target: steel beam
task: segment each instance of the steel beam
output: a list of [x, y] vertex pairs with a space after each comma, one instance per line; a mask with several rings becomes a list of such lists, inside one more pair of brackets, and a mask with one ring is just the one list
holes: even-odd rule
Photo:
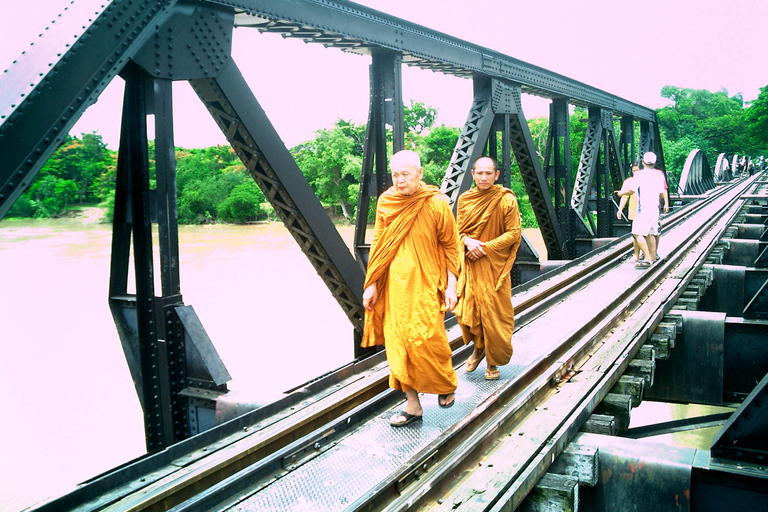
[[655, 400], [686, 403], [690, 402], [714, 405], [723, 405], [724, 342], [724, 313], [693, 311], [680, 311], [683, 321], [682, 335], [677, 338], [675, 348], [671, 351], [669, 359], [657, 361], [655, 384], [645, 392], [645, 397], [650, 400]]
[[[281, 35], [361, 54], [369, 54], [376, 48], [401, 53], [405, 64], [467, 78], [478, 74], [519, 84], [523, 92], [550, 98], [567, 97], [572, 104], [583, 106], [597, 106], [641, 119], [656, 120], [654, 111], [582, 83], [506, 55], [354, 3], [342, 0], [242, 0], [237, 3], [236, 26], [252, 27], [264, 32], [275, 32]], [[221, 0], [223, 6], [232, 3]]]
[[483, 156], [486, 144], [494, 122], [495, 114], [492, 107], [490, 81], [482, 78], [476, 78], [473, 83], [474, 91], [474, 98], [466, 121], [459, 136], [447, 170], [441, 186], [441, 191], [447, 196], [452, 207], [455, 212], [458, 199], [461, 194], [470, 188], [472, 181], [470, 172], [471, 166], [479, 157]]
[[355, 256], [363, 269], [367, 268], [368, 254], [370, 246], [366, 239], [366, 235], [371, 198], [376, 198], [391, 186], [391, 177], [388, 171], [387, 150], [387, 123], [392, 127], [392, 154], [404, 149], [404, 131], [401, 68], [400, 56], [390, 53], [379, 52], [373, 54], [370, 69], [370, 99], [359, 190], [355, 232]]
[[355, 260], [298, 167], [248, 86], [234, 62], [230, 59], [215, 78], [189, 80], [192, 86], [252, 176], [261, 188], [288, 230], [297, 242], [356, 329], [362, 331], [364, 312], [361, 298], [364, 276], [362, 269]]
[[[611, 112], [597, 108], [590, 108], [588, 124], [571, 202], [572, 207], [586, 232], [592, 236], [611, 237], [614, 214], [612, 203], [613, 187], [620, 188], [624, 177], [619, 158], [619, 151], [616, 143]], [[597, 224], [592, 218], [592, 211], [597, 211]]]
[[747, 397], [723, 428], [713, 439], [711, 451], [714, 459], [724, 459], [738, 464], [749, 463], [765, 468], [768, 457], [768, 444], [766, 438], [766, 432], [768, 432], [768, 372]]
[[[136, 319], [135, 325], [137, 346], [125, 352], [137, 357], [138, 367], [131, 368], [133, 375], [140, 374], [136, 384], [144, 414], [146, 445], [149, 452], [157, 451], [174, 443], [173, 420], [168, 374], [162, 370], [167, 367], [167, 348], [159, 343], [158, 320], [154, 290], [152, 237], [149, 192], [149, 171], [147, 147], [145, 88], [148, 78], [142, 68], [130, 63], [122, 73], [126, 83], [118, 167], [118, 193], [123, 193], [122, 186], [128, 186], [122, 198], [116, 196], [116, 210], [129, 211], [130, 217], [124, 220], [131, 225], [128, 232], [133, 238], [136, 291], [134, 304]], [[128, 281], [126, 276], [111, 285], [110, 304], [117, 324], [124, 323], [126, 317], [120, 296], [127, 297], [127, 291], [121, 287]], [[127, 269], [127, 255], [113, 255], [113, 264], [118, 260], [120, 269], [113, 268], [112, 273]], [[123, 229], [115, 228], [122, 249], [126, 249]], [[124, 345], [131, 344], [132, 336], [127, 339], [121, 339]], [[117, 205], [118, 201], [126, 200], [126, 204]]]
[[554, 208], [563, 237], [563, 241], [561, 258], [572, 259], [576, 257], [575, 240], [575, 222], [574, 213], [570, 206], [573, 187], [570, 162], [571, 158], [570, 145], [570, 118], [568, 110], [568, 101], [564, 98], [556, 98], [551, 102], [547, 147], [544, 161], [546, 178], [553, 180], [554, 200]]
[[565, 241], [557, 218], [549, 190], [527, 122], [522, 112], [520, 88], [493, 81], [497, 91], [494, 95], [502, 94], [510, 96], [510, 101], [515, 107], [514, 112], [510, 112], [510, 143], [535, 215], [547, 250], [549, 259], [562, 259], [562, 250]]

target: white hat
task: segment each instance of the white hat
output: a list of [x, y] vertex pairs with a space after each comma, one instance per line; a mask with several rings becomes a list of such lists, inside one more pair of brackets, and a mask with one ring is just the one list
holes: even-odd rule
[[656, 162], [656, 158], [657, 160], [656, 154], [652, 152], [646, 152], [643, 157], [643, 161], [644, 163], [650, 165], [654, 165]]

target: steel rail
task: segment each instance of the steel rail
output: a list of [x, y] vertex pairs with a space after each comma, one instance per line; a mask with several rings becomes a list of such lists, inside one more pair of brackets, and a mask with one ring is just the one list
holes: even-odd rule
[[[286, 400], [284, 407], [249, 424], [242, 418], [238, 418], [238, 425], [246, 425], [231, 435], [216, 439], [211, 431], [205, 433], [213, 439], [190, 452], [166, 458], [166, 464], [153, 469], [141, 478], [141, 483], [133, 482], [92, 501], [87, 510], [153, 510], [174, 507], [178, 511], [207, 510], [224, 496], [241, 492], [256, 481], [265, 485], [289, 471], [286, 467], [316, 456], [334, 443], [338, 437], [399, 400], [400, 395], [387, 388], [388, 369], [381, 353], [373, 357], [369, 368], [357, 373], [349, 365], [293, 392], [305, 396], [303, 400]], [[620, 263], [631, 246], [631, 240], [619, 239], [595, 252], [575, 260], [519, 289], [513, 296], [516, 309], [523, 312], [517, 317], [517, 331], [597, 275]], [[690, 205], [666, 219], [665, 228], [677, 225], [710, 202], [702, 201]], [[533, 390], [521, 386], [525, 379], [508, 388], [500, 396], [528, 396]], [[535, 369], [542, 373], [551, 366], [551, 361], [568, 352], [563, 349], [536, 364]], [[466, 346], [454, 351], [454, 365], [461, 365], [471, 352], [471, 346]], [[561, 377], [569, 368], [559, 368], [555, 374], [549, 375], [538, 384], [540, 393], [546, 386], [539, 385]], [[493, 407], [473, 415], [473, 422], [486, 420], [497, 411]], [[454, 345], [461, 344], [459, 328], [451, 328], [448, 334]], [[463, 442], [458, 433], [445, 439], [447, 445]], [[711, 201], [731, 189], [722, 187], [710, 196]], [[510, 408], [520, 414], [526, 410], [525, 404]], [[646, 277], [654, 272], [646, 271]]]
[[[426, 483], [422, 475], [419, 485], [409, 486], [410, 492], [404, 492], [384, 509], [389, 510], [410, 510], [430, 489], [441, 488], [441, 479], [449, 475], [454, 475], [467, 453], [457, 455], [457, 451], [474, 452], [489, 441], [494, 432], [500, 432], [502, 425], [522, 416], [541, 403], [543, 397], [549, 393], [552, 381], [560, 381], [564, 373], [573, 370], [573, 362], [588, 353], [599, 339], [613, 328], [616, 319], [607, 313], [604, 318], [596, 322], [588, 322], [584, 329], [575, 331], [567, 343], [546, 355], [531, 368], [526, 377], [515, 383], [511, 383], [503, 392], [495, 392], [492, 400], [487, 401], [467, 418], [441, 436], [440, 442], [431, 445], [416, 456], [399, 472], [392, 474], [388, 480], [381, 482], [368, 494], [350, 506], [348, 510], [377, 508], [378, 502], [397, 495], [398, 489], [409, 476], [426, 470], [438, 476]], [[625, 315], [630, 306], [635, 307], [643, 300], [644, 292], [656, 287], [663, 268], [660, 264], [657, 271], [645, 274], [643, 291], [638, 293], [625, 293], [618, 300], [618, 305], [614, 310], [618, 316]], [[442, 466], [440, 471], [429, 469], [429, 465], [434, 464], [435, 452], [446, 454], [437, 464]], [[604, 383], [605, 392], [618, 378], [620, 374], [616, 372], [614, 380]], [[510, 404], [505, 400], [505, 396], [513, 397], [516, 403]], [[672, 262], [683, 258], [679, 256], [676, 260], [668, 260], [664, 267], [669, 268]], [[707, 230], [712, 225], [711, 221], [699, 231]], [[688, 245], [695, 244], [693, 236]], [[583, 410], [580, 415], [585, 419]], [[630, 358], [625, 358], [627, 365]]]
[[[236, 496], [253, 493], [275, 480], [275, 460], [309, 445], [317, 439], [329, 440], [332, 435], [334, 439], [353, 429], [350, 425], [354, 418], [362, 421], [380, 412], [382, 408], [391, 404], [392, 394], [387, 392], [380, 398], [376, 397], [346, 416], [324, 427], [307, 438], [298, 441], [275, 457], [233, 476], [173, 509], [176, 512], [187, 512], [207, 510], [221, 505], [222, 496]], [[584, 339], [585, 331], [577, 331], [571, 340], [574, 345], [551, 353], [531, 370], [532, 375], [540, 372], [534, 382], [534, 390], [521, 388], [519, 383], [508, 388], [506, 393], [516, 396], [520, 402], [517, 406], [501, 405], [478, 410], [470, 423], [464, 422], [461, 430], [466, 431], [469, 425], [482, 424], [491, 425], [493, 430], [503, 423], [499, 418], [488, 419], [490, 414], [519, 415], [531, 408], [532, 398], [547, 390], [552, 379], [561, 379], [563, 374], [570, 370], [575, 354], [582, 354], [593, 345], [595, 336], [588, 337], [593, 343], [575, 342]], [[582, 285], [584, 280], [594, 279], [595, 272], [602, 272], [620, 262], [631, 243], [621, 241], [585, 261], [574, 262], [572, 272], [578, 275], [563, 279], [552, 279], [544, 282], [550, 291], [549, 295], [542, 293], [534, 294], [538, 301], [534, 303], [529, 297], [524, 303], [529, 314], [518, 324], [522, 327], [542, 313], [541, 309], [561, 300], [563, 293], [568, 293]], [[392, 485], [402, 485], [403, 479], [416, 468], [423, 467], [428, 461], [418, 460], [413, 464], [409, 464], [404, 474], [393, 474], [390, 481], [382, 482], [372, 492], [372, 496], [351, 506], [364, 508], [369, 506], [383, 494], [392, 493]], [[696, 203], [675, 214], [667, 222], [667, 229], [682, 222], [693, 213], [706, 206], [707, 202]], [[463, 441], [457, 430], [456, 436], [446, 435], [442, 441], [449, 452], [452, 446]], [[575, 352], [567, 360], [572, 362], [565, 365], [553, 365], [552, 361], [559, 361], [564, 353]], [[603, 335], [613, 323], [614, 318], [604, 320], [597, 332]], [[316, 445], [310, 456], [319, 455], [325, 449]], [[457, 360], [463, 360], [467, 347], [457, 352]], [[711, 200], [727, 192], [724, 188], [710, 196]], [[649, 287], [655, 287], [655, 281], [647, 279]], [[488, 434], [484, 432], [478, 439], [486, 439]], [[622, 303], [621, 311], [626, 311], [626, 304]], [[497, 399], [502, 400], [505, 394], [501, 393]], [[649, 271], [647, 278], [655, 274]], [[411, 504], [407, 497], [402, 499]], [[595, 329], [591, 326], [587, 331]]]

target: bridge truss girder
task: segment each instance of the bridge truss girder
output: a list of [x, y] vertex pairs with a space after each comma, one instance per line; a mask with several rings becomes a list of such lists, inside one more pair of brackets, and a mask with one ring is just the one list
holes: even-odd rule
[[[5, 159], [0, 171], [0, 218], [6, 213], [83, 113], [117, 74], [123, 72], [132, 92], [127, 96], [117, 195], [110, 303], [145, 413], [152, 417], [147, 436], [149, 450], [157, 449], [195, 432], [190, 409], [177, 402], [191, 386], [220, 392], [229, 377], [193, 310], [183, 303], [179, 290], [171, 103], [169, 85], [173, 80], [189, 80], [245, 165], [344, 310], [359, 336], [363, 314], [360, 302], [364, 265], [349, 252], [231, 59], [232, 30], [235, 24], [283, 34], [372, 57], [382, 74], [372, 71], [372, 113], [366, 155], [369, 170], [376, 166], [380, 192], [386, 179], [383, 120], [395, 126], [395, 150], [401, 147], [402, 117], [398, 75], [401, 62], [461, 77], [480, 75], [492, 80], [497, 116], [480, 115], [485, 140], [499, 128], [504, 139], [502, 165], [509, 167], [509, 149], [515, 152], [551, 257], [559, 257], [563, 239], [519, 102], [520, 91], [551, 97], [567, 96], [580, 105], [600, 105], [644, 119], [654, 119], [653, 111], [591, 87], [512, 58], [345, 1], [290, 0], [244, 0], [234, 9], [229, 2], [115, 0], [106, 4], [85, 0], [74, 3], [0, 79], [0, 149]], [[158, 189], [150, 191], [146, 174], [146, 115], [156, 114]], [[161, 240], [162, 295], [156, 296], [153, 283], [151, 224], [157, 222]], [[134, 297], [126, 293], [131, 237], [139, 290]], [[479, 155], [482, 146], [468, 148]], [[525, 245], [518, 254], [524, 259]]]
[[[489, 155], [497, 159], [497, 132], [501, 133], [502, 158], [499, 167], [502, 174], [501, 180], [508, 187], [510, 182], [511, 162], [509, 151], [513, 152], [550, 258], [555, 259], [561, 258], [563, 243], [562, 230], [558, 222], [548, 187], [528, 125], [521, 108], [521, 94], [519, 86], [482, 76], [475, 76], [474, 81], [474, 99], [466, 121], [462, 129], [441, 187], [454, 209], [460, 195], [472, 185], [471, 167], [479, 157]], [[535, 254], [526, 239], [522, 247], [524, 253]]]
[[[613, 123], [613, 112], [596, 107], [589, 109], [588, 125], [571, 200], [571, 206], [576, 213], [584, 232], [591, 236], [604, 237], [612, 236], [615, 209], [612, 191], [620, 189], [626, 174], [621, 162], [619, 149], [616, 140]], [[592, 219], [592, 211], [597, 211], [596, 222]], [[592, 193], [594, 187], [594, 197]]]
[[685, 195], [698, 195], [703, 194], [715, 187], [714, 177], [710, 166], [704, 152], [697, 148], [689, 153], [682, 171], [679, 183], [679, 193]]

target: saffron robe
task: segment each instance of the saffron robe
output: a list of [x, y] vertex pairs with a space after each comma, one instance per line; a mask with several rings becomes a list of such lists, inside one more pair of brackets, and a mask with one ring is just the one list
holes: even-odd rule
[[506, 365], [509, 361], [513, 351], [511, 339], [514, 328], [514, 311], [511, 301], [511, 271], [521, 239], [521, 223], [517, 201], [512, 191], [498, 184], [485, 191], [474, 188], [461, 195], [457, 207], [460, 248], [465, 249], [464, 240], [466, 236], [486, 243], [484, 250], [486, 255], [475, 261], [469, 259], [465, 250], [461, 250], [459, 279], [457, 285], [458, 303], [455, 310], [465, 344], [474, 341], [476, 349], [485, 349], [487, 364], [494, 366]]
[[444, 327], [445, 303], [444, 293], [447, 285], [447, 271], [458, 275], [458, 235], [454, 218], [447, 200], [436, 187], [423, 184], [418, 191], [408, 196], [399, 194], [394, 187], [387, 190], [378, 199], [375, 226], [364, 288], [377, 282], [378, 298], [372, 310], [365, 311], [365, 325], [361, 346], [366, 347], [384, 344], [390, 369], [390, 387], [406, 391], [411, 388], [423, 393], [448, 394], [456, 390], [457, 377], [452, 364], [452, 354]]

